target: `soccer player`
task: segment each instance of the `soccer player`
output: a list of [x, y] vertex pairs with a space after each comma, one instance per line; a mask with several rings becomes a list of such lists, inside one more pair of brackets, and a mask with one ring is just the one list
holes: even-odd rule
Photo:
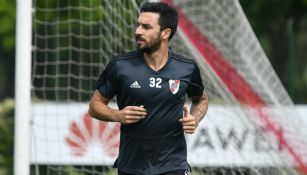
[[[101, 75], [97, 82], [95, 91], [91, 99], [89, 107], [89, 114], [93, 117], [102, 121], [119, 122], [121, 125], [121, 129], [119, 155], [114, 165], [118, 170], [118, 175], [154, 175], [158, 174], [163, 175], [182, 175], [189, 174], [190, 167], [187, 161], [187, 148], [184, 133], [193, 133], [206, 113], [208, 106], [208, 98], [203, 86], [199, 69], [193, 60], [185, 58], [172, 52], [169, 48], [169, 42], [177, 30], [178, 20], [178, 15], [175, 9], [164, 3], [158, 2], [145, 3], [141, 8], [135, 31], [135, 37], [138, 50], [133, 52], [115, 57], [111, 60]], [[109, 107], [108, 103], [115, 95], [119, 110]], [[185, 103], [187, 95], [192, 101], [191, 111], [190, 112]]]

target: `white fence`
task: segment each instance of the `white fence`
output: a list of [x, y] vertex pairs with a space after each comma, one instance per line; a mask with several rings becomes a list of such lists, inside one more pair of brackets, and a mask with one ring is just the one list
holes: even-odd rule
[[[119, 125], [115, 123], [100, 122], [88, 116], [87, 112], [88, 104], [75, 103], [67, 104], [59, 104], [52, 103], [48, 104], [33, 104], [32, 132], [31, 137], [37, 139], [31, 139], [31, 162], [41, 164], [69, 164], [84, 165], [88, 164], [93, 165], [112, 165], [116, 157], [118, 149], [119, 133]], [[276, 139], [270, 140], [271, 146], [261, 136], [256, 128], [245, 123], [244, 126], [235, 114], [231, 115], [231, 110], [226, 107], [218, 106], [210, 106], [207, 114], [195, 133], [191, 135], [186, 135], [188, 147], [188, 157], [189, 161], [192, 166], [231, 166], [232, 164], [246, 166], [268, 166], [273, 163], [275, 164], [282, 164], [277, 156], [286, 152], [282, 145]], [[307, 125], [307, 106], [296, 106], [296, 110]], [[283, 127], [279, 127], [281, 135], [283, 131]], [[266, 132], [265, 126], [262, 131]], [[117, 107], [113, 103], [112, 107]], [[307, 128], [303, 128], [307, 131]]]

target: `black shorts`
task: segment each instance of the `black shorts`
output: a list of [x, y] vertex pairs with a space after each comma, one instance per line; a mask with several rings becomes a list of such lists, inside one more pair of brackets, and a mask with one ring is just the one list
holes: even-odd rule
[[[190, 175], [189, 171], [170, 171], [172, 172], [168, 172], [160, 174], [158, 175]], [[126, 173], [118, 170], [118, 175], [136, 175], [134, 174]]]

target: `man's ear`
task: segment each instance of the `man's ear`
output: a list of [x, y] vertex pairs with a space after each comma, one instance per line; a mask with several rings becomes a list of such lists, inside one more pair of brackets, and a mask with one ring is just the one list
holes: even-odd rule
[[169, 28], [164, 29], [161, 33], [162, 40], [163, 39], [169, 39], [169, 38], [171, 34], [171, 29]]

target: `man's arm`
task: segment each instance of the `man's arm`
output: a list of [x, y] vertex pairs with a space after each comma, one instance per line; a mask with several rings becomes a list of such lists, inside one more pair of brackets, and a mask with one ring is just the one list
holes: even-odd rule
[[206, 92], [204, 92], [202, 96], [196, 97], [192, 97], [191, 100], [192, 101], [191, 112], [190, 112], [196, 119], [197, 124], [196, 127], [197, 127], [199, 122], [203, 119], [207, 112], [208, 108], [208, 96]]
[[97, 90], [96, 89], [90, 101], [88, 113], [94, 118], [104, 121], [118, 122], [122, 124], [128, 124], [135, 123], [144, 118], [146, 114], [145, 110], [143, 106], [128, 106], [121, 110], [113, 109], [108, 106], [109, 100], [109, 99], [101, 95], [99, 91]]
[[183, 128], [185, 132], [191, 134], [195, 132], [195, 130], [200, 122], [204, 117], [205, 116], [208, 109], [208, 96], [206, 92], [204, 92], [202, 96], [192, 97], [191, 98], [192, 104], [191, 109], [191, 113], [186, 105], [185, 107], [184, 105], [184, 114], [183, 118], [178, 121], [182, 123]]

